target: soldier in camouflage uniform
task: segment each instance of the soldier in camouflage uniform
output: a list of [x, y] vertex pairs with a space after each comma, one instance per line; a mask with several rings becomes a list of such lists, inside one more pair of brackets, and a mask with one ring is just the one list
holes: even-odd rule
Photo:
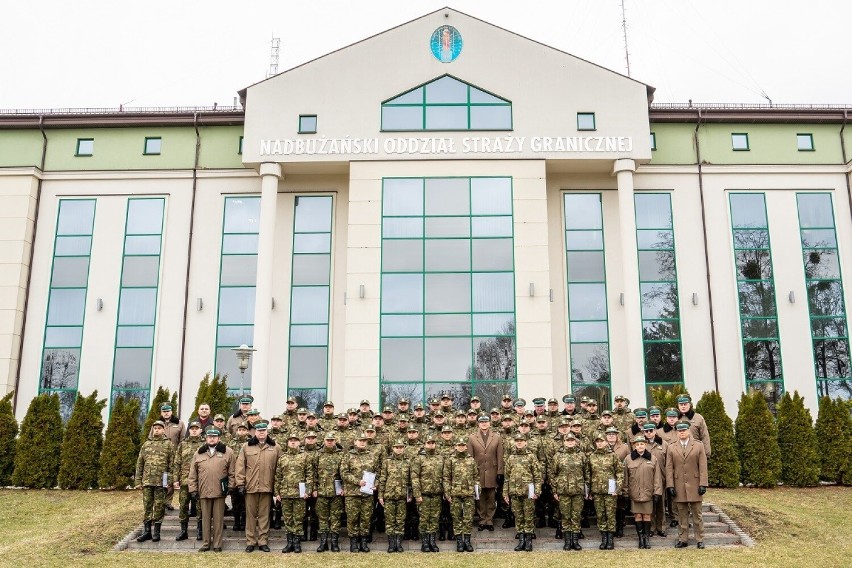
[[563, 447], [554, 456], [549, 468], [549, 477], [553, 485], [554, 497], [559, 503], [561, 514], [564, 543], [563, 550], [580, 550], [581, 514], [584, 502], [586, 488], [589, 481], [589, 465], [587, 456], [580, 450], [574, 435], [569, 433], [563, 439]]
[[[417, 540], [419, 533], [419, 515], [417, 505], [413, 500], [408, 500], [405, 505], [406, 511], [403, 539], [408, 540]], [[404, 450], [404, 459], [410, 463], [417, 458], [423, 446], [418, 428], [412, 422], [408, 427]]]
[[[325, 435], [323, 447], [317, 452], [315, 464], [315, 475], [314, 496], [316, 500], [316, 508], [319, 521], [319, 538], [320, 542], [317, 552], [324, 552], [330, 548], [332, 552], [339, 552], [339, 536], [343, 506], [343, 489], [340, 474], [340, 464], [344, 453], [337, 445], [334, 433], [330, 432]], [[340, 485], [339, 491], [335, 482]]]
[[137, 538], [137, 542], [143, 542], [151, 540], [157, 543], [160, 539], [160, 531], [165, 509], [165, 502], [169, 475], [172, 471], [173, 447], [172, 443], [165, 435], [164, 421], [156, 420], [152, 427], [152, 436], [143, 443], [137, 460], [135, 476], [135, 486], [141, 486], [143, 491], [144, 531], [142, 535]]
[[[179, 492], [179, 518], [181, 531], [175, 540], [180, 541], [188, 539], [189, 504], [191, 500], [188, 488], [190, 468], [196, 452], [205, 442], [201, 435], [202, 431], [200, 423], [196, 421], [189, 424], [189, 436], [179, 443], [174, 452], [173, 463], [173, 488]], [[200, 537], [201, 528], [201, 515], [197, 513], [197, 530]]]
[[558, 408], [558, 402], [556, 398], [549, 398], [547, 401], [547, 409], [544, 415], [548, 418], [549, 429], [552, 433], [556, 432], [558, 426], [563, 418]]
[[[275, 415], [270, 420], [270, 427], [268, 430], [268, 437], [274, 440], [276, 444], [282, 448], [287, 448], [290, 431], [283, 427], [283, 420], [281, 416]], [[282, 522], [283, 512], [281, 500], [274, 500], [272, 508], [272, 518], [270, 524], [270, 528], [277, 530], [282, 529]]]
[[[286, 546], [282, 549], [283, 553], [301, 553], [301, 543], [302, 521], [305, 515], [305, 502], [313, 491], [314, 483], [314, 473], [310, 454], [300, 450], [300, 438], [294, 432], [289, 435], [286, 452], [282, 453], [277, 462], [274, 493], [276, 503], [280, 503], [287, 541]], [[304, 491], [301, 491], [300, 483], [304, 483]]]
[[448, 426], [444, 413], [439, 408], [431, 417], [431, 431], [439, 436], [445, 426]]
[[350, 542], [350, 552], [369, 552], [367, 538], [370, 527], [370, 522], [373, 505], [373, 493], [375, 486], [370, 493], [365, 493], [360, 490], [367, 485], [362, 476], [365, 471], [376, 473], [378, 483], [378, 475], [379, 457], [366, 450], [367, 438], [362, 434], [355, 441], [355, 448], [346, 453], [342, 459], [340, 469], [341, 477], [344, 483], [345, 497], [345, 504]]
[[[557, 528], [555, 517], [556, 505], [549, 482], [546, 477], [547, 467], [547, 455], [551, 453], [553, 444], [552, 436], [549, 426], [549, 420], [545, 413], [536, 415], [535, 430], [528, 440], [528, 452], [535, 456], [539, 462], [543, 474], [541, 495], [534, 502], [534, 524], [536, 528], [542, 528], [546, 526], [553, 528]], [[545, 399], [537, 399], [543, 404]]]
[[425, 438], [428, 434], [429, 426], [429, 422], [425, 414], [425, 409], [422, 403], [417, 402], [414, 407], [414, 412], [413, 410], [414, 417], [412, 421], [410, 422], [409, 427], [414, 427], [418, 430], [421, 440]]
[[338, 443], [344, 451], [348, 451], [352, 446], [353, 441], [355, 437], [356, 431], [350, 428], [348, 418], [345, 413], [341, 413], [337, 416], [337, 420], [336, 424], [332, 430], [337, 438]]
[[[590, 492], [593, 497], [598, 520], [598, 525], [602, 538], [599, 549], [613, 549], [614, 545], [615, 518], [617, 497], [620, 493], [624, 483], [624, 474], [622, 462], [608, 447], [606, 439], [603, 435], [598, 435], [595, 439], [596, 450], [589, 456], [590, 472]], [[611, 479], [615, 479], [615, 491], [610, 492], [609, 483]]]
[[370, 401], [366, 399], [362, 399], [359, 405], [359, 418], [362, 425], [366, 425], [371, 423], [372, 418], [374, 414], [370, 407]]
[[[505, 480], [504, 499], [509, 501], [516, 518], [516, 525], [520, 534], [519, 543], [513, 550], [517, 551], [532, 551], [532, 543], [534, 531], [534, 514], [535, 502], [541, 494], [543, 473], [537, 457], [527, 450], [527, 438], [518, 432], [515, 437], [516, 450], [510, 455], [505, 463]], [[533, 494], [529, 495], [529, 488], [532, 483], [533, 489]]]
[[[229, 490], [231, 501], [234, 521], [233, 528], [234, 531], [245, 530], [245, 521], [246, 513], [244, 496], [239, 493], [235, 486]], [[237, 425], [235, 435], [225, 434], [226, 438], [224, 441], [225, 445], [233, 451], [235, 459], [238, 457], [242, 447], [248, 440], [248, 427], [245, 423]]]
[[406, 444], [404, 440], [400, 438], [393, 443], [391, 455], [383, 461], [379, 485], [378, 498], [379, 502], [385, 509], [387, 527], [388, 553], [405, 551], [402, 545], [404, 527], [406, 520], [406, 503], [410, 501], [409, 490], [411, 474], [411, 463], [405, 454]]
[[374, 414], [371, 419], [371, 426], [375, 432], [375, 436], [372, 443], [379, 445], [387, 451], [389, 440], [389, 434], [385, 426], [385, 418], [380, 414]]
[[319, 418], [319, 423], [325, 431], [329, 431], [335, 428], [337, 424], [337, 418], [334, 412], [335, 407], [333, 401], [325, 401], [322, 410], [322, 414]]
[[412, 462], [411, 472], [412, 492], [418, 507], [421, 535], [421, 552], [440, 552], [436, 542], [442, 498], [442, 488], [444, 457], [436, 451], [436, 439], [431, 435], [426, 438], [424, 447]]
[[629, 400], [622, 395], [617, 395], [614, 399], [615, 405], [613, 411], [613, 424], [626, 436], [629, 429], [635, 421], [635, 418], [632, 411], [627, 407]]
[[[310, 494], [305, 503], [305, 514], [302, 520], [303, 530], [303, 541], [316, 541], [318, 533], [318, 517], [316, 511], [316, 498]], [[315, 468], [318, 452], [320, 447], [317, 443], [318, 433], [310, 429], [305, 436], [302, 445], [302, 450], [308, 454], [311, 468]]]
[[438, 452], [445, 458], [450, 457], [455, 451], [455, 443], [454, 432], [450, 426], [444, 426], [440, 432], [440, 440], [438, 443]]
[[288, 431], [295, 426], [297, 419], [296, 413], [298, 405], [298, 402], [296, 398], [291, 396], [287, 400], [285, 406], [286, 410], [282, 415], [283, 423], [283, 427]]
[[467, 451], [467, 439], [463, 437], [456, 440], [454, 454], [445, 461], [443, 472], [443, 491], [445, 500], [450, 503], [453, 527], [455, 534], [457, 552], [472, 552], [473, 548], [470, 540], [472, 531], [473, 521], [474, 503], [480, 477], [479, 469], [475, 460]]
[[312, 431], [323, 434], [324, 430], [321, 424], [319, 424], [318, 419], [315, 412], [309, 412], [306, 417], [305, 423], [307, 431]]

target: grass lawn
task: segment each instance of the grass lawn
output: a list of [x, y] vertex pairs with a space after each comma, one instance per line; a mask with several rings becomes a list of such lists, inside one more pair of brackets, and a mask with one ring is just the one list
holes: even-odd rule
[[[717, 504], [756, 540], [756, 548], [683, 549], [655, 548], [649, 551], [634, 550], [603, 552], [597, 550], [578, 553], [534, 552], [530, 555], [537, 566], [584, 566], [617, 563], [621, 565], [650, 562], [654, 565], [701, 566], [794, 566], [817, 565], [823, 567], [848, 566], [852, 551], [847, 520], [852, 504], [852, 488], [823, 487], [807, 489], [778, 488], [773, 490], [742, 489], [732, 490], [709, 489], [707, 499]], [[208, 566], [213, 559], [212, 554], [113, 552], [112, 546], [140, 522], [141, 493], [0, 490], [0, 564], [22, 566], [106, 566], [135, 567], [168, 566], [172, 568], [187, 566]], [[338, 554], [323, 554], [322, 567], [397, 567], [402, 563], [417, 563], [416, 553], [407, 553], [402, 557], [384, 554], [355, 555], [345, 552]], [[429, 560], [439, 560], [442, 567], [490, 567], [528, 561], [527, 556], [513, 553], [507, 556], [503, 554], [442, 554]], [[227, 554], [214, 556], [219, 564], [231, 566], [256, 566], [282, 562], [285, 558], [277, 551], [270, 554]], [[320, 560], [312, 555], [298, 560]]]

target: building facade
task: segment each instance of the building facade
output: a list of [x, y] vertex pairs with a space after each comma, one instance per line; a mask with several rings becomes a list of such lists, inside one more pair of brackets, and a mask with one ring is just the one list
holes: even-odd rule
[[[227, 374], [230, 388], [253, 393], [263, 413], [280, 411], [289, 392], [313, 408], [329, 398], [348, 408], [364, 398], [390, 404], [403, 395], [420, 401], [449, 391], [463, 404], [476, 393], [489, 408], [506, 392], [518, 397], [590, 395], [607, 407], [618, 393], [643, 406], [650, 386], [683, 384], [692, 394], [718, 389], [732, 414], [742, 391], [757, 388], [773, 403], [786, 391], [798, 390], [814, 408], [820, 395], [852, 397], [844, 275], [852, 266], [848, 108], [654, 105], [652, 87], [451, 9], [444, 8], [241, 90], [242, 108], [0, 112], [0, 315], [0, 393], [16, 389], [16, 414], [22, 418], [29, 400], [40, 392], [58, 392], [67, 416], [77, 392], [139, 397], [145, 407], [160, 384], [191, 401], [205, 372]], [[244, 375], [232, 350], [242, 343], [257, 349]]]

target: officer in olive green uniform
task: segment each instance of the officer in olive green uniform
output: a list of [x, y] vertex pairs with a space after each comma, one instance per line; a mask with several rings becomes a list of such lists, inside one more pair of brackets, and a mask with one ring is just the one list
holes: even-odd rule
[[563, 439], [563, 446], [554, 456], [550, 464], [549, 477], [553, 485], [554, 497], [559, 503], [561, 515], [564, 544], [563, 550], [580, 550], [581, 515], [589, 479], [589, 465], [587, 456], [580, 450], [574, 435], [569, 433]]
[[420, 519], [421, 541], [421, 552], [439, 552], [436, 542], [441, 506], [442, 486], [444, 462], [443, 456], [436, 451], [436, 439], [431, 435], [426, 438], [424, 447], [412, 463], [411, 475], [412, 483], [412, 494], [417, 504]]
[[324, 552], [330, 548], [332, 552], [339, 552], [339, 536], [343, 506], [343, 486], [340, 475], [340, 466], [344, 452], [337, 447], [335, 435], [331, 431], [325, 435], [322, 449], [317, 452], [315, 469], [316, 481], [314, 488], [314, 495], [317, 500], [316, 505], [317, 515], [319, 519], [319, 538], [320, 542], [317, 552]]
[[445, 500], [450, 503], [452, 520], [456, 541], [456, 552], [472, 552], [473, 548], [470, 540], [472, 531], [474, 506], [475, 497], [479, 490], [479, 469], [475, 460], [467, 451], [467, 445], [468, 441], [464, 436], [455, 440], [455, 451], [445, 462], [443, 474], [443, 491]]
[[411, 462], [405, 455], [406, 442], [400, 438], [393, 443], [391, 455], [383, 461], [378, 493], [379, 502], [385, 509], [387, 527], [388, 553], [405, 551], [402, 545], [404, 527], [406, 518], [406, 505], [410, 498], [409, 494], [411, 473]]
[[[244, 496], [239, 493], [236, 487], [230, 488], [230, 493], [234, 523], [232, 528], [235, 531], [245, 530], [246, 514]], [[243, 446], [248, 440], [248, 428], [246, 424], [242, 423], [237, 426], [233, 436], [226, 432], [224, 444], [233, 451], [235, 459], [238, 458]]]
[[[623, 485], [624, 474], [622, 461], [609, 449], [605, 436], [599, 434], [595, 439], [596, 450], [589, 456], [590, 472], [590, 491], [594, 500], [595, 509], [597, 513], [598, 525], [602, 538], [600, 546], [601, 550], [614, 548], [614, 534], [616, 527], [616, 509], [617, 497], [620, 493]], [[610, 480], [614, 480], [614, 491], [610, 491]]]
[[137, 460], [135, 476], [135, 486], [141, 486], [143, 491], [144, 531], [142, 535], [137, 538], [137, 542], [143, 542], [151, 540], [157, 543], [160, 539], [160, 531], [165, 509], [165, 501], [168, 484], [168, 477], [172, 470], [173, 448], [172, 442], [165, 436], [164, 421], [158, 420], [153, 423], [151, 438], [145, 441], [141, 449]]
[[[341, 477], [344, 483], [347, 526], [350, 539], [350, 552], [370, 552], [367, 541], [373, 504], [373, 493], [375, 486], [366, 488], [367, 483], [363, 478], [364, 471], [376, 474], [376, 483], [378, 478], [380, 462], [378, 456], [367, 450], [367, 438], [362, 434], [355, 441], [355, 448], [346, 453], [341, 463], [340, 469]], [[367, 492], [361, 492], [364, 486]]]
[[[201, 435], [202, 431], [200, 423], [196, 421], [189, 424], [189, 436], [180, 442], [174, 453], [173, 462], [174, 480], [173, 485], [174, 489], [179, 491], [179, 518], [181, 530], [175, 541], [187, 540], [188, 536], [189, 504], [191, 500], [188, 488], [190, 468], [196, 452], [205, 442]], [[201, 526], [201, 515], [197, 513], [197, 530], [200, 536]]]
[[282, 514], [287, 541], [286, 546], [282, 549], [282, 553], [301, 553], [302, 521], [305, 515], [305, 502], [310, 496], [315, 485], [313, 465], [311, 459], [311, 455], [301, 450], [299, 437], [294, 432], [289, 435], [286, 452], [282, 453], [277, 462], [275, 478], [275, 501], [281, 504]]
[[[504, 498], [510, 502], [516, 521], [516, 525], [520, 534], [519, 542], [514, 551], [532, 551], [532, 543], [534, 531], [534, 516], [535, 502], [541, 494], [543, 473], [537, 458], [527, 450], [527, 439], [520, 433], [515, 436], [516, 449], [508, 458], [505, 464], [505, 481]], [[532, 494], [529, 493], [532, 485]]]

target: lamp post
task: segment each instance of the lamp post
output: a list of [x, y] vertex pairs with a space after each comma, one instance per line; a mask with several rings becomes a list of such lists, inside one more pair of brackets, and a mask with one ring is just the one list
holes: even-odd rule
[[239, 369], [241, 373], [241, 382], [240, 389], [241, 395], [244, 394], [244, 380], [245, 372], [248, 367], [252, 354], [256, 349], [248, 347], [245, 343], [239, 346], [240, 347], [230, 349], [236, 353]]

